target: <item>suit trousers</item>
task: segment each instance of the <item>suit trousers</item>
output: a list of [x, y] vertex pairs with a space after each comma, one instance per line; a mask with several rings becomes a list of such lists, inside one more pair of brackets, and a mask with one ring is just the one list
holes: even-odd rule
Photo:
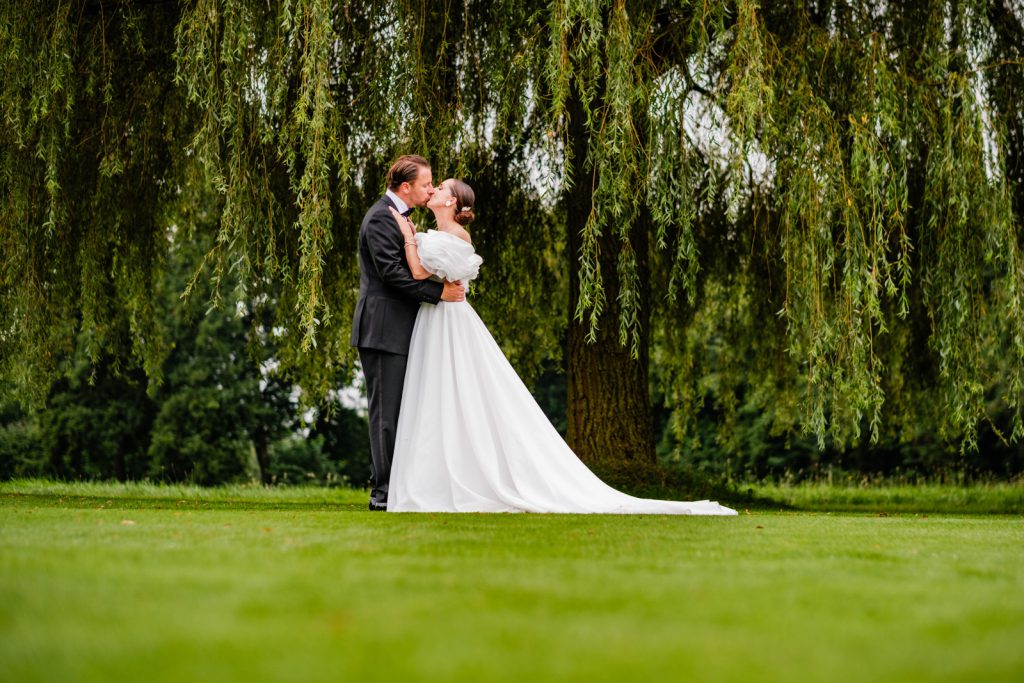
[[382, 506], [387, 504], [388, 488], [407, 363], [408, 356], [360, 347], [358, 350], [365, 379], [368, 399], [371, 463], [371, 503]]

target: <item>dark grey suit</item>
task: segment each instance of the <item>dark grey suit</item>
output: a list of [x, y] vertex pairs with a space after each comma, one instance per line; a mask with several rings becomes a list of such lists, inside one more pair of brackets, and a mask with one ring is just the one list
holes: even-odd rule
[[389, 210], [395, 204], [385, 195], [370, 208], [362, 221], [359, 237], [360, 287], [352, 324], [351, 345], [358, 348], [367, 387], [369, 413], [372, 483], [371, 504], [386, 506], [389, 479], [411, 335], [420, 303], [437, 304], [443, 291], [443, 283], [427, 280], [418, 281], [413, 278], [404, 254], [404, 237]]

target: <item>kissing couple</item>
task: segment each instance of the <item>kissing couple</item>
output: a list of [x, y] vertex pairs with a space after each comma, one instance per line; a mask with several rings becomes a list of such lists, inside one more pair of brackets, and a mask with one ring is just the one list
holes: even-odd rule
[[[733, 515], [735, 511], [711, 501], [681, 502], [635, 498], [607, 486], [583, 464], [553, 427], [466, 298], [469, 283], [477, 277], [481, 263], [466, 227], [475, 219], [476, 197], [469, 184], [451, 177], [434, 186], [430, 163], [420, 155], [398, 157], [388, 172], [386, 193], [365, 213], [358, 236], [360, 286], [352, 324], [351, 345], [357, 346], [368, 395], [372, 482], [370, 510], [400, 512], [508, 512]], [[420, 233], [408, 216], [415, 206], [431, 210], [437, 228]]]

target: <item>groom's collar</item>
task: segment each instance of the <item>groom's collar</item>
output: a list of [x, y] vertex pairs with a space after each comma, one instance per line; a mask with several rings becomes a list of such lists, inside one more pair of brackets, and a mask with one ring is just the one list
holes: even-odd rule
[[397, 195], [389, 189], [384, 193], [394, 204], [396, 209], [401, 213], [405, 213], [409, 208], [403, 200]]

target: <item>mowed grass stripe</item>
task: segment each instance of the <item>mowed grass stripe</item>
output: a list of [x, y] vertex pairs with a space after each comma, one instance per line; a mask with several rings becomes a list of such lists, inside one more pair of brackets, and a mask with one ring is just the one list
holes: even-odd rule
[[1006, 516], [890, 515], [773, 512], [718, 518], [527, 515], [398, 515], [363, 512], [356, 502], [304, 501], [309, 506], [283, 510], [270, 502], [217, 499], [233, 507], [148, 507], [137, 491], [118, 499], [116, 487], [95, 494], [21, 495], [7, 487], [0, 505], [0, 681], [333, 681], [344, 680], [469, 681], [574, 680], [819, 681], [1020, 680], [1024, 672], [1024, 529], [1019, 518]]

